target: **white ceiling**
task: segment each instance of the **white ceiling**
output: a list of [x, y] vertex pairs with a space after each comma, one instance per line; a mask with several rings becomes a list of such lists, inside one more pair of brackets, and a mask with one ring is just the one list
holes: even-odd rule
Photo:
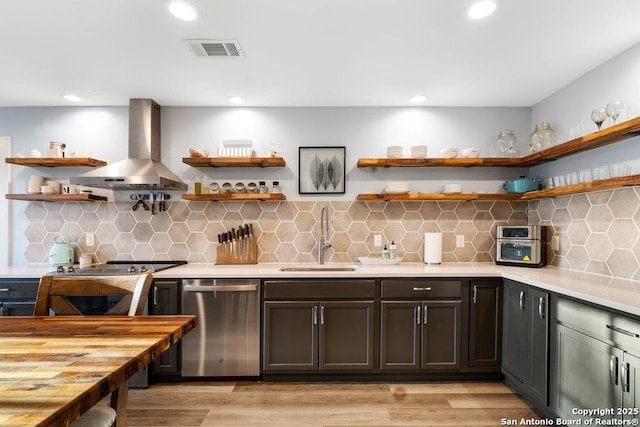
[[[640, 42], [640, 0], [499, 0], [496, 13], [484, 21], [471, 21], [465, 16], [470, 0], [192, 0], [202, 14], [195, 22], [181, 22], [168, 14], [164, 0], [0, 0], [0, 106], [39, 106], [72, 105], [60, 98], [61, 93], [74, 93], [85, 99], [81, 105], [128, 105], [128, 98], [153, 98], [163, 106], [227, 106], [229, 95], [242, 95], [250, 106], [404, 106], [412, 94], [428, 94], [427, 106], [531, 106], [602, 63]], [[196, 58], [187, 48], [183, 39], [237, 39], [247, 55], [243, 58]]]

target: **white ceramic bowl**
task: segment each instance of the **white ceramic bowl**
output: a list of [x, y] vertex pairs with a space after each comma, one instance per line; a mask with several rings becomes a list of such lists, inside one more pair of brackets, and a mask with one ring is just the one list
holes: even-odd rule
[[469, 158], [476, 158], [480, 156], [480, 148], [473, 147], [471, 148], [464, 148], [462, 151], [462, 157]]
[[455, 158], [457, 157], [459, 153], [459, 149], [456, 147], [447, 147], [449, 148], [442, 149], [440, 152], [443, 158]]
[[425, 158], [427, 155], [427, 146], [425, 145], [417, 145], [411, 147], [411, 157], [414, 158]]
[[401, 158], [403, 155], [403, 147], [401, 146], [395, 145], [393, 146], [388, 146], [387, 149], [387, 157], [390, 158]]
[[442, 193], [446, 194], [451, 193], [461, 193], [462, 189], [461, 184], [444, 184], [442, 187]]

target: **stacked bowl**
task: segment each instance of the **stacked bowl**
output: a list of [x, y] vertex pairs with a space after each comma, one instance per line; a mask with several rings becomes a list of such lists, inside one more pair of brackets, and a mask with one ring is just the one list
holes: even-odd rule
[[399, 158], [403, 157], [403, 147], [397, 145], [387, 146], [387, 157], [390, 158]]
[[385, 189], [385, 193], [392, 194], [404, 194], [409, 193], [409, 186], [408, 182], [402, 181], [398, 181], [400, 182], [390, 182], [386, 184]]
[[411, 157], [414, 158], [426, 158], [427, 156], [427, 146], [425, 145], [417, 145], [411, 147]]

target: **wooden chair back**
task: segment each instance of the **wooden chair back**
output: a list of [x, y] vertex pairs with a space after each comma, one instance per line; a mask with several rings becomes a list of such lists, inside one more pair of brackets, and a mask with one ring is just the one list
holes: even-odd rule
[[35, 305], [34, 316], [45, 316], [50, 314], [50, 309], [57, 315], [82, 315], [81, 311], [67, 298], [75, 296], [102, 296], [123, 295], [122, 299], [104, 314], [109, 315], [139, 315], [143, 314], [149, 291], [153, 278], [151, 273], [115, 276], [80, 276], [46, 275], [41, 278]]

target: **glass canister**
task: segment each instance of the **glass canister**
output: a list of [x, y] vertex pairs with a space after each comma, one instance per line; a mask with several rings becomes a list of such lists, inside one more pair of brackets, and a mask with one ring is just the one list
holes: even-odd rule
[[515, 157], [517, 153], [517, 149], [516, 144], [517, 140], [515, 135], [511, 129], [503, 129], [499, 134], [496, 145], [496, 153], [498, 156], [509, 157]]
[[549, 122], [537, 122], [534, 132], [530, 136], [530, 152], [533, 153], [550, 147], [555, 145], [555, 131], [551, 127]]

